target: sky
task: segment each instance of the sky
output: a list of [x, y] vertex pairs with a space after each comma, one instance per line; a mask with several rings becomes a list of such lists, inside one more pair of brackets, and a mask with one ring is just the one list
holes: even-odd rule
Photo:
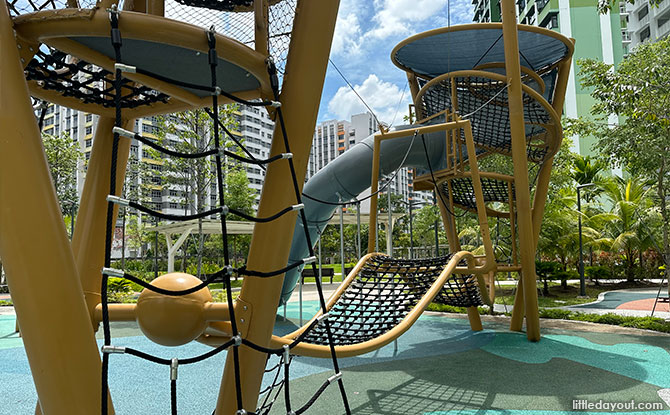
[[[390, 55], [393, 48], [401, 41], [415, 34], [436, 28], [472, 22], [473, 10], [471, 0], [341, 0], [330, 58], [382, 122], [394, 125], [402, 124], [410, 99], [405, 73], [391, 62]], [[333, 67], [329, 63], [320, 108], [318, 122], [335, 119], [340, 120], [349, 120], [351, 115], [366, 112], [365, 106]]]

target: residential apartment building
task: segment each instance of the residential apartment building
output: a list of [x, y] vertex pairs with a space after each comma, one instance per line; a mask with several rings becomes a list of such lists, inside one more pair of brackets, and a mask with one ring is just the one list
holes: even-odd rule
[[[370, 112], [352, 115], [351, 120], [330, 120], [317, 124], [315, 130], [306, 178], [308, 179], [334, 159], [378, 130], [375, 119]], [[400, 194], [405, 202], [412, 200], [428, 203], [432, 201], [432, 196], [425, 192], [414, 192], [412, 187], [413, 169], [403, 168], [398, 173], [393, 181], [389, 186], [391, 193]], [[366, 205], [361, 210], [366, 211]]]
[[[77, 185], [77, 194], [81, 195], [86, 175], [86, 165], [91, 153], [98, 116], [56, 105], [48, 105], [43, 124], [43, 132], [54, 135], [67, 134], [78, 144], [83, 156], [78, 166]], [[137, 177], [129, 186], [134, 187], [142, 185], [146, 193], [147, 203], [154, 209], [170, 214], [193, 213], [184, 205], [186, 189], [179, 186], [167, 186], [160, 174], [164, 163], [161, 158], [153, 157], [155, 153], [138, 141], [131, 140], [131, 158], [150, 165], [155, 174], [150, 177]], [[241, 105], [232, 113], [234, 124], [230, 130], [256, 158], [267, 158], [270, 150], [274, 124], [265, 110], [250, 106]], [[158, 139], [161, 122], [158, 117], [148, 117], [135, 120], [134, 131], [148, 138]], [[249, 164], [245, 166], [250, 187], [257, 194], [254, 208], [257, 208], [265, 173], [259, 166]], [[207, 196], [212, 206], [218, 203], [216, 183], [212, 182]], [[166, 134], [167, 144], [175, 144], [177, 137], [171, 134]]]
[[627, 47], [626, 53], [633, 50], [634, 47], [646, 41], [653, 41], [666, 37], [670, 32], [670, 0], [664, 0], [656, 6], [651, 6], [647, 0], [638, 1], [633, 4], [625, 3], [620, 5], [620, 12], [627, 17], [627, 29], [623, 36], [625, 37], [628, 43], [624, 46]]

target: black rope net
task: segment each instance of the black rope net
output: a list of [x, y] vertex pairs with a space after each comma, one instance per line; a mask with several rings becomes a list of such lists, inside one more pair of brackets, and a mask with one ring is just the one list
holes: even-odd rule
[[[511, 153], [511, 137], [509, 116], [507, 82], [483, 77], [471, 76], [461, 76], [446, 79], [433, 85], [420, 96], [419, 109], [426, 118], [446, 110], [450, 110], [455, 107], [452, 101], [452, 78], [455, 82], [455, 89], [457, 113], [463, 118], [471, 120], [474, 141], [477, 146], [496, 152]], [[539, 162], [543, 161], [548, 154], [549, 148], [548, 141], [557, 139], [541, 124], [548, 124], [551, 119], [548, 111], [525, 91], [523, 91], [524, 120], [526, 125], [527, 153], [529, 160]], [[420, 83], [426, 84], [425, 80]]]
[[[459, 205], [466, 208], [473, 209], [477, 208], [472, 178], [470, 177], [461, 177], [447, 180], [440, 186], [440, 190], [447, 199], [449, 194], [448, 187], [448, 182], [451, 183], [453, 199], [454, 205]], [[483, 195], [485, 203], [492, 202], [499, 202], [504, 203], [509, 202], [509, 194], [508, 181], [486, 177], [480, 177]], [[512, 192], [514, 192], [514, 186], [512, 183]]]
[[[101, 414], [106, 415], [108, 411], [108, 379], [110, 355], [116, 353], [127, 354], [159, 364], [170, 366], [171, 400], [172, 415], [177, 413], [177, 373], [179, 365], [193, 364], [225, 351], [232, 354], [237, 414], [268, 413], [279, 392], [283, 389], [285, 397], [286, 413], [300, 414], [307, 410], [331, 383], [338, 382], [346, 414], [351, 413], [343, 384], [328, 320], [312, 323], [305, 332], [308, 333], [318, 325], [324, 327], [331, 346], [331, 356], [335, 374], [326, 380], [309, 401], [297, 410], [293, 410], [289, 392], [290, 349], [296, 346], [302, 339], [297, 339], [293, 344], [277, 349], [268, 349], [243, 338], [238, 329], [230, 278], [234, 272], [250, 277], [272, 277], [283, 273], [289, 269], [310, 262], [315, 271], [314, 254], [301, 202], [301, 197], [281, 107], [276, 108], [286, 153], [266, 160], [258, 160], [251, 153], [249, 159], [238, 156], [238, 161], [260, 165], [272, 162], [288, 162], [296, 204], [285, 208], [270, 217], [262, 218], [243, 216], [257, 222], [270, 222], [289, 212], [298, 210], [305, 229], [305, 237], [310, 248], [310, 257], [278, 270], [263, 272], [248, 270], [244, 267], [234, 270], [230, 263], [230, 255], [227, 238], [227, 226], [226, 217], [228, 213], [243, 214], [227, 207], [224, 198], [223, 160], [225, 144], [221, 139], [221, 129], [232, 138], [219, 119], [218, 94], [212, 94], [212, 107], [207, 112], [212, 118], [213, 149], [197, 153], [179, 153], [154, 143], [149, 146], [172, 157], [197, 158], [213, 157], [215, 161], [218, 207], [193, 215], [167, 215], [134, 202], [115, 196], [119, 140], [133, 138], [148, 144], [141, 136], [122, 129], [122, 113], [125, 82], [121, 69], [117, 68], [113, 78], [112, 98], [116, 116], [111, 152], [110, 189], [108, 199], [104, 267], [102, 271], [101, 286], [102, 319], [104, 339], [102, 365], [101, 398]], [[202, 355], [184, 359], [168, 359], [155, 356], [130, 348], [116, 347], [112, 345], [107, 287], [110, 276], [121, 277], [139, 284], [146, 289], [168, 296], [181, 296], [196, 292], [215, 282], [223, 282], [230, 318], [232, 337], [229, 341]], [[113, 215], [115, 204], [130, 207], [155, 217], [178, 221], [183, 221], [219, 214], [221, 224], [224, 265], [222, 269], [208, 276], [206, 280], [196, 286], [181, 291], [173, 291], [154, 286], [121, 270], [111, 268], [111, 253], [114, 228]], [[275, 375], [269, 389], [263, 392], [265, 399], [255, 412], [243, 407], [239, 352], [239, 347], [248, 347], [271, 356], [277, 356], [281, 359], [277, 367], [267, 370]], [[111, 40], [117, 63], [122, 63], [122, 36], [118, 23], [120, 13], [113, 8], [110, 12]], [[211, 28], [206, 34], [209, 51], [208, 57], [211, 76], [211, 89], [217, 85], [217, 68], [216, 37]], [[269, 61], [268, 72], [276, 101], [279, 96], [276, 67]], [[322, 311], [326, 313], [325, 300], [320, 280], [317, 284]], [[283, 379], [279, 381], [279, 368], [283, 369]], [[258, 105], [273, 105], [272, 101]]]
[[88, 9], [92, 8], [97, 4], [97, 0], [28, 0], [5, 0], [8, 6], [11, 16], [15, 16], [45, 10], [62, 9], [70, 7]]
[[[97, 105], [107, 108], [115, 107], [114, 74], [106, 70], [45, 45], [41, 45], [39, 49], [24, 71], [27, 80], [36, 82], [42, 89], [55, 91], [64, 96], [74, 98], [84, 103]], [[121, 108], [134, 108], [159, 102], [165, 102], [169, 101], [169, 96], [152, 89], [124, 79], [121, 88]]]
[[[417, 304], [433, 285], [451, 259], [453, 255], [424, 259], [396, 259], [381, 254], [370, 258], [361, 268], [351, 283], [327, 313], [336, 345], [349, 345], [361, 343], [379, 337], [398, 325]], [[452, 274], [433, 302], [455, 306], [466, 307], [483, 305], [476, 281], [472, 275]], [[328, 334], [318, 325], [304, 339], [306, 343], [321, 344], [328, 344]]]
[[[252, 0], [166, 0], [165, 5], [165, 17], [208, 28], [214, 25], [220, 33], [244, 44], [251, 48], [255, 48], [255, 20]], [[297, 0], [275, 0], [270, 2], [268, 17], [268, 36], [269, 54], [274, 60], [280, 74], [284, 74], [293, 25]]]

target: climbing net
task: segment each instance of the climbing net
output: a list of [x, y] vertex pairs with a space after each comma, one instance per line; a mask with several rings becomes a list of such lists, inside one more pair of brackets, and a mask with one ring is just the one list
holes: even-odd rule
[[[348, 345], [361, 343], [379, 337], [398, 325], [419, 302], [434, 284], [454, 255], [423, 259], [398, 259], [383, 255], [375, 255], [366, 261], [346, 290], [328, 312], [328, 319], [336, 345]], [[437, 303], [465, 307], [483, 305], [475, 278], [471, 275], [454, 274], [446, 280], [445, 284], [433, 301]], [[304, 337], [308, 343], [327, 345], [332, 339], [324, 326], [318, 326]]]
[[[36, 81], [41, 88], [47, 90], [53, 90], [65, 96], [69, 96], [87, 104], [94, 104], [106, 108], [111, 108], [115, 106], [114, 76], [111, 72], [96, 66], [50, 47], [42, 45], [25, 68], [25, 73], [27, 81]], [[169, 96], [147, 87], [128, 80], [124, 79], [121, 88], [121, 97], [120, 104], [122, 108], [134, 108], [159, 102], [165, 102], [169, 101]]]
[[[511, 153], [511, 138], [508, 103], [508, 89], [505, 81], [477, 76], [459, 76], [447, 78], [434, 84], [421, 95], [419, 104], [425, 118], [442, 112], [446, 109], [456, 108], [462, 118], [471, 120], [474, 140], [476, 145], [497, 152]], [[549, 150], [549, 146], [543, 143], [545, 139], [550, 134], [544, 126], [550, 122], [550, 116], [548, 112], [539, 102], [529, 95], [527, 91], [523, 91], [524, 119], [526, 125], [527, 151], [529, 160], [536, 161], [543, 161]], [[456, 102], [451, 102], [454, 97]], [[421, 82], [425, 85], [427, 81]]]
[[[255, 18], [253, 8], [253, 0], [166, 0], [165, 5], [166, 17], [205, 27], [210, 27], [214, 25], [221, 28], [219, 33], [236, 40], [252, 48], [255, 46]], [[268, 38], [269, 54], [273, 59], [280, 75], [284, 72], [291, 36], [297, 0], [274, 0], [270, 2], [268, 13]]]
[[[78, 58], [42, 44], [26, 67], [26, 80], [37, 82], [42, 89], [56, 91], [64, 96], [76, 98], [84, 103], [97, 105], [107, 108], [114, 108], [114, 77], [111, 72]], [[236, 40], [251, 48], [255, 47], [255, 18], [251, 0], [166, 0], [165, 5], [165, 13], [166, 17], [207, 28], [213, 26], [222, 27], [221, 34]], [[268, 10], [268, 54], [274, 59], [280, 79], [284, 72], [290, 43], [297, 0], [272, 0]], [[16, 16], [46, 10], [70, 8], [93, 9], [97, 4], [97, 0], [6, 0], [11, 16]], [[159, 102], [167, 102], [171, 97], [152, 89], [124, 79], [122, 87], [122, 108], [134, 108]]]
[[[466, 208], [475, 209], [476, 207], [475, 193], [473, 185], [472, 178], [469, 177], [453, 178], [449, 181], [452, 188], [453, 200], [454, 204], [462, 206]], [[481, 177], [480, 179], [482, 187], [484, 202], [508, 202], [510, 198], [509, 189], [509, 182], [493, 178]], [[449, 193], [446, 180], [439, 190], [447, 196]]]
[[[206, 34], [209, 51], [209, 65], [211, 72], [211, 84], [198, 87], [212, 93], [212, 106], [208, 112], [213, 120], [214, 149], [199, 153], [181, 153], [164, 148], [138, 134], [122, 129], [123, 70], [137, 71], [122, 63], [122, 35], [118, 24], [121, 13], [114, 8], [110, 11], [111, 39], [115, 54], [114, 92], [113, 96], [116, 118], [111, 153], [110, 190], [108, 198], [104, 267], [102, 271], [101, 288], [102, 317], [104, 337], [102, 369], [102, 379], [101, 414], [107, 415], [108, 374], [111, 354], [124, 353], [156, 363], [170, 367], [171, 395], [171, 414], [177, 414], [177, 375], [179, 366], [193, 364], [227, 350], [232, 351], [238, 415], [253, 414], [263, 414], [268, 413], [279, 392], [272, 389], [283, 389], [287, 414], [300, 414], [306, 411], [331, 383], [338, 382], [346, 414], [350, 411], [334, 346], [333, 335], [327, 313], [321, 282], [317, 279], [319, 298], [324, 317], [314, 321], [303, 333], [290, 344], [276, 349], [267, 348], [243, 338], [238, 328], [231, 287], [231, 276], [235, 274], [263, 278], [277, 276], [293, 268], [310, 263], [316, 273], [315, 258], [303, 209], [298, 182], [281, 107], [278, 101], [279, 85], [277, 70], [270, 59], [268, 65], [268, 73], [274, 92], [275, 101], [246, 101], [220, 90], [217, 81], [217, 64], [216, 39], [213, 26]], [[233, 336], [229, 341], [202, 355], [184, 359], [157, 357], [135, 349], [112, 345], [107, 287], [109, 276], [124, 278], [134, 282], [151, 291], [168, 296], [184, 296], [198, 291], [215, 282], [223, 282], [227, 300]], [[184, 290], [173, 291], [154, 286], [124, 271], [111, 268], [111, 249], [113, 234], [113, 213], [115, 205], [135, 208], [154, 217], [179, 221], [202, 218], [213, 215], [219, 215], [221, 224], [224, 260], [223, 268], [198, 285]], [[285, 208], [271, 216], [262, 218], [249, 216], [225, 205], [224, 199], [222, 157], [227, 154], [221, 139], [221, 130], [232, 139], [234, 138], [219, 119], [218, 95], [225, 95], [242, 104], [256, 106], [272, 106], [276, 108], [286, 153], [265, 160], [237, 156], [238, 160], [259, 165], [286, 160], [290, 169], [296, 204]], [[116, 167], [118, 159], [118, 149], [121, 138], [134, 138], [172, 157], [196, 158], [215, 157], [219, 206], [205, 212], [192, 215], [168, 215], [144, 206], [139, 203], [114, 196], [116, 189]], [[278, 270], [267, 272], [254, 271], [243, 267], [236, 269], [230, 265], [226, 219], [227, 214], [235, 214], [255, 222], [268, 222], [276, 219], [291, 211], [299, 211], [302, 220], [310, 256]], [[335, 374], [328, 378], [308, 402], [298, 409], [292, 409], [288, 383], [292, 349], [305, 339], [317, 326], [322, 327], [328, 339]], [[265, 391], [265, 400], [262, 405], [252, 410], [244, 407], [242, 401], [239, 351], [240, 347], [247, 347], [271, 356], [279, 356], [281, 362], [268, 371], [274, 373], [274, 379], [269, 390]], [[284, 377], [280, 379], [279, 369], [283, 369]]]

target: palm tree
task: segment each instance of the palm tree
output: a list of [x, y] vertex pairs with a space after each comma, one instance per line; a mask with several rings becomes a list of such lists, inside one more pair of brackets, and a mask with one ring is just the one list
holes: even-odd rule
[[[603, 181], [600, 172], [604, 170], [607, 166], [606, 162], [601, 159], [592, 159], [591, 156], [584, 156], [577, 154], [574, 159], [571, 171], [571, 176], [578, 185], [582, 185], [590, 183], [594, 183], [598, 184]], [[585, 199], [588, 203], [592, 200], [599, 188], [593, 188], [590, 191], [585, 189]]]
[[645, 226], [643, 213], [652, 205], [649, 198], [652, 182], [636, 178], [623, 179], [619, 177], [615, 177], [603, 182], [601, 186], [605, 195], [613, 205], [611, 211], [612, 219], [608, 224], [608, 229], [612, 238], [612, 250], [622, 252], [626, 266], [626, 277], [630, 282], [634, 279], [633, 269], [637, 255], [646, 246], [649, 236]]

